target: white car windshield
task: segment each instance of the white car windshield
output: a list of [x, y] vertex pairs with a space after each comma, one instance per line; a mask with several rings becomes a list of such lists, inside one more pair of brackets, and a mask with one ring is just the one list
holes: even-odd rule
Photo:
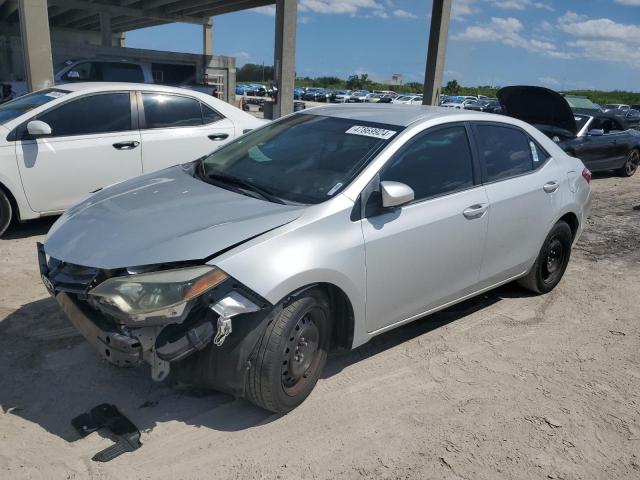
[[57, 89], [46, 89], [19, 97], [13, 100], [0, 105], [0, 125], [16, 118], [31, 110], [63, 96], [69, 93], [68, 91]]

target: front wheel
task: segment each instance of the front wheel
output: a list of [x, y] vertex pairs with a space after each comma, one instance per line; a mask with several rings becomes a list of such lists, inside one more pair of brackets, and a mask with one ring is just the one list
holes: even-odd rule
[[569, 225], [563, 221], [556, 223], [547, 236], [534, 265], [526, 276], [519, 279], [518, 283], [525, 288], [535, 293], [543, 294], [552, 291], [560, 281], [563, 276], [569, 261], [573, 237]]
[[320, 376], [325, 365], [330, 344], [332, 325], [331, 309], [325, 294], [314, 288], [304, 293], [280, 310], [268, 326], [259, 342], [256, 354], [252, 360], [247, 379], [246, 391], [248, 399], [258, 406], [277, 413], [286, 413], [301, 404], [312, 391]]
[[624, 177], [631, 177], [635, 173], [638, 168], [640, 164], [640, 153], [637, 149], [633, 149], [628, 155], [624, 165], [618, 170], [619, 174]]

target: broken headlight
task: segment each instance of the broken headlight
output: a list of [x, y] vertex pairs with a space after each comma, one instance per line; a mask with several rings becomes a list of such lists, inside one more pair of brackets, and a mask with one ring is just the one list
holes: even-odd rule
[[228, 276], [221, 270], [215, 267], [204, 265], [200, 266], [110, 278], [93, 289], [89, 293], [101, 309], [110, 311], [118, 317], [141, 323], [150, 324], [166, 323], [166, 319], [180, 322], [188, 312], [187, 308], [191, 301], [226, 280]]

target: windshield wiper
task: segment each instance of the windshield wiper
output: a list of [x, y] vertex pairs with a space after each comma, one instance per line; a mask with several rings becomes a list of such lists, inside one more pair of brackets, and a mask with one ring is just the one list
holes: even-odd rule
[[264, 199], [273, 202], [281, 204], [286, 204], [283, 200], [267, 190], [250, 182], [237, 177], [222, 173], [212, 172], [207, 172], [206, 177], [225, 184], [230, 185], [256, 193]]

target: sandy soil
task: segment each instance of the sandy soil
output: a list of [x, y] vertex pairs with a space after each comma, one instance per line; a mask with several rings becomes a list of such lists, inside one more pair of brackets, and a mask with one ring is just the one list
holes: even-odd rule
[[[234, 478], [329, 479], [374, 478], [495, 479], [499, 478], [616, 479], [640, 478], [640, 173], [630, 180], [601, 175], [591, 183], [596, 197], [588, 229], [576, 249], [565, 278], [554, 292], [543, 297], [531, 296], [511, 285], [387, 334], [354, 351], [333, 357], [313, 394], [300, 408], [281, 418], [224, 395], [177, 392], [150, 380], [147, 369], [121, 370], [102, 362], [63, 317], [40, 283], [36, 265], [35, 246], [51, 224], [50, 219], [16, 227], [0, 243], [0, 478], [173, 478]], [[91, 456], [111, 442], [97, 433], [80, 440], [70, 425], [70, 418], [102, 402], [115, 402], [143, 431], [143, 448], [103, 465], [90, 461]]]

